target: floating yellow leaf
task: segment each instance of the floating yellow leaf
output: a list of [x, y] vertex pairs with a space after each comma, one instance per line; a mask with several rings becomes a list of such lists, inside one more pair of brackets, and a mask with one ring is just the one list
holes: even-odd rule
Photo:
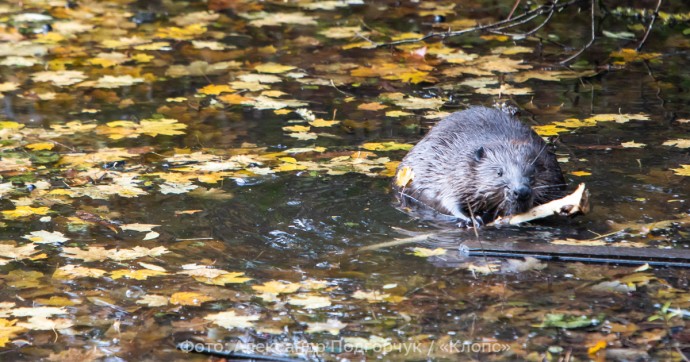
[[[219, 100], [227, 104], [233, 104], [238, 105], [252, 100], [253, 99], [242, 96], [238, 94], [226, 94], [218, 97]], [[287, 111], [288, 113], [291, 111]]]
[[405, 151], [409, 150], [414, 146], [411, 144], [400, 143], [394, 142], [383, 142], [381, 143], [364, 143], [361, 147], [367, 150], [374, 151], [388, 151], [405, 150]]
[[572, 129], [584, 127], [589, 127], [596, 126], [597, 122], [594, 118], [589, 118], [584, 120], [580, 120], [575, 118], [571, 118], [558, 122], [554, 122], [553, 124], [559, 127], [571, 128]]
[[427, 257], [443, 255], [447, 253], [447, 249], [441, 248], [431, 249], [419, 247], [415, 247], [414, 249], [413, 247], [413, 255], [421, 257]]
[[251, 15], [252, 20], [248, 24], [259, 27], [268, 26], [277, 26], [283, 24], [296, 24], [304, 26], [305, 25], [316, 25], [317, 23], [314, 18], [314, 17], [306, 15], [301, 12], [291, 12], [283, 13], [279, 12], [273, 13], [262, 12], [260, 13]]
[[586, 176], [590, 176], [591, 174], [591, 172], [583, 171], [574, 171], [569, 173], [575, 176], [581, 176], [579, 177]]
[[415, 114], [413, 113], [403, 111], [395, 110], [397, 111], [387, 111], [385, 115], [389, 117], [397, 117], [410, 116]]
[[604, 340], [599, 340], [594, 346], [590, 347], [589, 347], [587, 351], [589, 355], [593, 355], [597, 353], [599, 351], [606, 348], [607, 346], [607, 342]]
[[28, 206], [18, 206], [13, 210], [6, 210], [2, 211], [3, 216], [8, 219], [15, 219], [27, 217], [33, 215], [46, 215], [50, 211], [49, 207], [36, 207], [36, 208]]
[[678, 168], [672, 169], [676, 175], [686, 176], [690, 176], [690, 165], [684, 165], [680, 164], [681, 168]]
[[264, 63], [266, 64], [257, 65], [255, 68], [256, 72], [265, 73], [275, 74], [284, 73], [291, 70], [295, 69], [297, 67], [287, 65], [283, 65], [275, 63]]
[[672, 146], [680, 148], [690, 148], [690, 139], [675, 139], [673, 140], [669, 140], [664, 142], [662, 145], [667, 146]]
[[414, 174], [413, 169], [407, 166], [404, 166], [397, 171], [396, 175], [395, 184], [399, 187], [406, 187], [414, 178]]
[[163, 28], [159, 27], [157, 30], [156, 36], [162, 38], [170, 38], [178, 40], [188, 40], [193, 39], [202, 34], [206, 33], [206, 27], [199, 24], [192, 24], [183, 28], [177, 27], [173, 27]]
[[621, 146], [625, 148], [642, 148], [646, 146], [646, 144], [642, 143], [637, 143], [633, 141], [628, 141], [630, 142], [625, 142], [621, 143]]
[[0, 318], [0, 347], [5, 347], [7, 343], [11, 340], [15, 338], [20, 334], [25, 332], [27, 329], [23, 327], [15, 326], [18, 320], [17, 319], [11, 320]]
[[593, 116], [586, 119], [586, 121], [605, 122], [612, 121], [618, 123], [626, 123], [632, 120], [646, 121], [650, 119], [648, 115], [644, 114], [598, 114]]
[[566, 128], [560, 127], [556, 125], [552, 124], [548, 125], [536, 126], [531, 127], [538, 135], [545, 137], [552, 136], [556, 136], [561, 133], [568, 132], [570, 132], [570, 130]]
[[309, 295], [295, 295], [288, 298], [287, 303], [289, 304], [303, 307], [307, 309], [311, 309], [322, 308], [331, 306], [331, 302], [328, 297], [313, 295], [307, 294]]
[[194, 278], [207, 284], [217, 285], [234, 284], [238, 284], [246, 282], [253, 279], [252, 278], [246, 277], [243, 272], [228, 272], [227, 274], [223, 274], [214, 278], [210, 279], [200, 280], [200, 278]]
[[251, 286], [253, 290], [264, 293], [279, 294], [287, 294], [296, 292], [300, 288], [300, 284], [296, 283], [291, 283], [279, 281], [270, 281], [260, 285]]
[[24, 235], [23, 238], [27, 239], [35, 243], [42, 244], [55, 244], [62, 243], [68, 240], [61, 232], [50, 232], [43, 230], [37, 231], [32, 232], [28, 235]]
[[195, 306], [199, 306], [205, 302], [214, 300], [214, 298], [195, 292], [177, 292], [172, 295], [169, 300], [170, 304], [176, 305]]
[[614, 58], [619, 58], [624, 63], [639, 61], [649, 60], [662, 57], [660, 53], [641, 53], [636, 50], [632, 48], [623, 48], [622, 50], [616, 51], [611, 52], [610, 56]]
[[0, 93], [5, 92], [10, 92], [18, 89], [19, 84], [14, 82], [3, 82], [5, 83], [0, 83]]
[[20, 322], [16, 325], [23, 327], [33, 330], [38, 330], [53, 331], [63, 329], [71, 328], [74, 324], [72, 320], [63, 318], [51, 319], [41, 316], [37, 316], [29, 318], [27, 322]]
[[318, 33], [328, 38], [336, 39], [340, 39], [353, 38], [357, 36], [368, 36], [369, 32], [362, 30], [360, 26], [355, 26], [351, 27], [332, 27], [321, 31]]
[[330, 127], [332, 126], [340, 123], [340, 121], [336, 121], [334, 120], [330, 121], [322, 119], [316, 119], [308, 123], [314, 127]]
[[115, 270], [111, 272], [111, 278], [116, 279], [125, 278], [139, 280], [145, 280], [149, 278], [149, 277], [167, 275], [167, 273], [165, 272], [147, 269], [132, 270], [128, 269], [118, 269], [120, 270]]
[[154, 56], [149, 55], [144, 53], [138, 53], [131, 56], [131, 59], [137, 62], [138, 63], [147, 63], [154, 59]]
[[436, 109], [442, 106], [444, 103], [443, 99], [433, 97], [429, 98], [422, 98], [410, 96], [403, 99], [397, 100], [394, 101], [395, 105], [407, 109], [417, 110], [418, 109]]
[[377, 303], [384, 302], [386, 298], [390, 297], [390, 294], [377, 291], [366, 292], [361, 290], [358, 290], [352, 294], [352, 298], [366, 300], [370, 303]]
[[287, 95], [287, 93], [281, 91], [275, 90], [269, 90], [267, 91], [260, 92], [262, 93], [260, 94], [268, 97], [280, 97], [284, 95]]
[[17, 122], [11, 121], [0, 121], [0, 129], [12, 129], [16, 130], [24, 128], [26, 126], [23, 124], [21, 124]]
[[52, 278], [57, 279], [68, 280], [72, 280], [76, 278], [84, 277], [88, 277], [99, 278], [106, 274], [107, 272], [101, 269], [89, 268], [81, 266], [73, 265], [66, 265], [59, 268], [53, 273]]
[[381, 110], [387, 108], [387, 106], [377, 102], [372, 102], [370, 103], [366, 103], [358, 105], [357, 109], [364, 110], [372, 111], [376, 111]]
[[198, 90], [198, 92], [202, 94], [213, 95], [218, 95], [222, 93], [230, 93], [234, 92], [234, 89], [227, 85], [217, 85], [211, 84], [213, 85], [208, 85]]
[[237, 313], [234, 311], [219, 312], [221, 313], [209, 314], [203, 318], [210, 321], [220, 326], [228, 329], [239, 328], [250, 328], [254, 326], [253, 322], [258, 320], [260, 316], [256, 315], [244, 316], [236, 314]]
[[55, 144], [51, 142], [45, 142], [41, 143], [35, 143], [26, 145], [25, 147], [35, 151], [46, 150], [50, 150], [54, 148]]
[[481, 35], [480, 37], [483, 39], [488, 41], [493, 40], [501, 42], [505, 42], [511, 39], [509, 36], [505, 35]]
[[159, 307], [167, 305], [169, 302], [169, 298], [161, 295], [148, 294], [146, 295], [145, 295], [140, 299], [136, 301], [137, 304], [141, 304], [146, 305], [150, 307]]
[[368, 49], [372, 49], [376, 47], [376, 44], [372, 42], [368, 41], [363, 41], [361, 42], [357, 42], [344, 45], [341, 48], [344, 50], [352, 49], [357, 48]]
[[282, 127], [283, 130], [289, 132], [306, 132], [310, 130], [310, 127], [308, 126], [298, 125], [295, 125], [291, 126], [286, 126]]

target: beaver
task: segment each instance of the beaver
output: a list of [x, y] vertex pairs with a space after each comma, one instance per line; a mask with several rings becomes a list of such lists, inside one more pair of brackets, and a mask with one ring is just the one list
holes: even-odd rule
[[442, 215], [451, 216], [462, 226], [477, 226], [494, 220], [498, 217], [524, 212], [535, 206], [562, 197], [566, 186], [562, 172], [555, 156], [547, 143], [531, 129], [512, 115], [496, 109], [483, 107], [473, 107], [466, 110], [453, 113], [442, 120], [406, 155], [398, 167], [398, 178], [404, 173], [413, 176], [403, 187], [399, 180], [393, 184], [402, 206], [419, 206], [431, 208]]

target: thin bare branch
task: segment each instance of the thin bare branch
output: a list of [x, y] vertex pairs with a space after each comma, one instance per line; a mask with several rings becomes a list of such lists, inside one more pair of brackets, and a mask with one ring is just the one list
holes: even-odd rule
[[507, 15], [507, 19], [511, 19], [514, 13], [521, 1], [522, 0], [516, 0], [508, 16]]
[[591, 37], [590, 41], [577, 52], [569, 57], [559, 62], [561, 64], [565, 64], [571, 61], [576, 58], [581, 54], [593, 44], [595, 39], [595, 7], [594, 0], [591, 0]]
[[635, 49], [639, 52], [643, 46], [647, 39], [659, 14], [658, 14], [662, 1], [663, 0], [658, 0], [656, 7], [653, 14], [652, 13], [652, 18], [649, 25], [643, 38]]
[[564, 3], [552, 2], [540, 6], [536, 8], [521, 14], [513, 18], [507, 19], [484, 25], [479, 25], [475, 27], [456, 31], [438, 32], [431, 32], [420, 38], [414, 39], [406, 39], [390, 42], [377, 44], [376, 47], [396, 46], [397, 45], [415, 43], [425, 41], [429, 39], [438, 38], [442, 40], [451, 37], [474, 32], [485, 31], [492, 29], [507, 29], [525, 23], [525, 19], [531, 20], [540, 15], [556, 12], [566, 7], [583, 1], [584, 0], [572, 0]]

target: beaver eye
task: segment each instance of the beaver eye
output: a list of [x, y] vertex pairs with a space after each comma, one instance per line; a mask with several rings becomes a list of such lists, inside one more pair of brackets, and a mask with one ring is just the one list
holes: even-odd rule
[[501, 169], [500, 168], [497, 172], [497, 176], [500, 177], [504, 176], [503, 175], [503, 170]]

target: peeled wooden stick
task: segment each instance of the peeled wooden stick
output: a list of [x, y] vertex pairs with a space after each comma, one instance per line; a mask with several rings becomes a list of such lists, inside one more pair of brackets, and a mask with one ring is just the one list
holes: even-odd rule
[[560, 215], [572, 216], [580, 213], [584, 214], [589, 211], [589, 193], [582, 182], [574, 192], [562, 198], [551, 201], [545, 204], [539, 205], [531, 209], [524, 213], [512, 215], [496, 219], [494, 222], [488, 224], [488, 226], [515, 225], [534, 220], [547, 217], [555, 214]]

